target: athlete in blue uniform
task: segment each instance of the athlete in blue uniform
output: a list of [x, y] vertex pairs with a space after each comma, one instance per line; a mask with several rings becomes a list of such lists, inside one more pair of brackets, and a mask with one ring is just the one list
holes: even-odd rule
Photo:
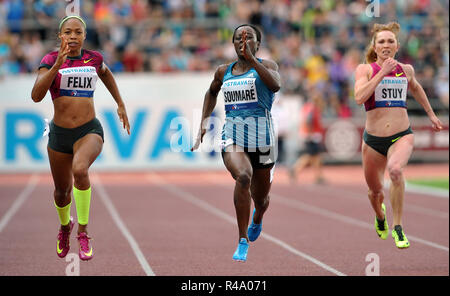
[[[239, 261], [246, 261], [248, 248], [248, 241], [256, 241], [262, 229], [262, 218], [269, 205], [269, 196], [276, 156], [276, 144], [270, 110], [274, 99], [274, 95], [280, 88], [280, 76], [278, 72], [278, 66], [274, 61], [258, 59], [255, 55], [261, 43], [261, 32], [256, 26], [245, 24], [235, 28], [232, 40], [237, 54], [238, 60], [232, 63], [219, 66], [215, 73], [213, 81], [205, 95], [201, 122], [206, 123], [216, 104], [218, 92], [223, 90], [226, 116], [222, 134], [222, 156], [225, 166], [235, 180], [234, 201], [239, 232], [239, 242], [232, 259]], [[206, 130], [202, 123], [197, 140], [192, 150], [198, 149]], [[249, 227], [251, 199], [253, 199], [255, 208], [253, 212], [252, 221]]]

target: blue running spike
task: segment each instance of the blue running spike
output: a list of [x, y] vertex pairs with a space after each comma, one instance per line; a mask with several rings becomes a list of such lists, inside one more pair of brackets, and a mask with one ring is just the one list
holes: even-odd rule
[[253, 218], [256, 210], [254, 209], [251, 221], [251, 223], [248, 228], [248, 237], [251, 242], [255, 241], [259, 236], [261, 232], [262, 228], [262, 220], [260, 224], [258, 224], [254, 223]]
[[244, 262], [246, 262], [249, 245], [246, 239], [247, 238], [241, 238], [239, 242], [238, 246], [233, 256], [233, 260]]

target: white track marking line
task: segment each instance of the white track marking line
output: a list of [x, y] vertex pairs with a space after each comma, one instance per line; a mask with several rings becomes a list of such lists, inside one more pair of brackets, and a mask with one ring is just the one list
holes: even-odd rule
[[434, 188], [433, 188], [429, 186], [423, 186], [414, 184], [407, 182], [406, 183], [405, 190], [409, 192], [429, 195], [433, 197], [436, 197], [445, 199], [449, 199], [449, 191], [444, 189]]
[[156, 276], [149, 264], [144, 255], [140, 249], [138, 244], [130, 232], [121, 218], [118, 212], [114, 206], [112, 201], [101, 183], [100, 178], [95, 175], [92, 178], [95, 183], [95, 188], [99, 195], [102, 201], [108, 210], [116, 225], [119, 229], [128, 242], [132, 249], [142, 268], [147, 276]]
[[38, 183], [39, 179], [39, 175], [33, 174], [30, 178], [25, 188], [24, 189], [14, 201], [10, 208], [9, 208], [0, 221], [0, 234], [3, 230], [7, 225], [10, 220], [28, 198]]
[[[278, 202], [290, 207], [296, 208], [302, 210], [336, 220], [360, 227], [368, 229], [373, 229], [373, 225], [361, 220], [355, 219], [351, 217], [343, 215], [324, 209], [307, 204], [299, 201], [284, 197], [271, 191], [270, 195], [276, 198], [271, 198], [271, 202]], [[449, 248], [445, 246], [436, 243], [408, 234], [407, 236], [409, 240], [418, 242], [431, 247], [449, 252]], [[220, 185], [225, 187], [225, 185], [218, 183], [212, 176], [208, 178], [210, 182], [214, 182], [215, 184]], [[336, 191], [336, 188], [332, 189]]]
[[[290, 207], [296, 208], [302, 210], [312, 213], [320, 215], [327, 218], [336, 220], [360, 227], [372, 230], [374, 226], [364, 221], [356, 219], [340, 214], [321, 208], [315, 206], [309, 205], [305, 203], [282, 196], [278, 194], [270, 193], [274, 198], [271, 199], [271, 202], [278, 202]], [[414, 236], [407, 234], [409, 240], [418, 242], [437, 249], [443, 250], [449, 253], [449, 248], [433, 242]]]
[[[195, 205], [215, 215], [232, 224], [236, 224], [236, 219], [217, 208], [204, 201], [185, 191], [179, 188], [175, 185], [167, 182], [161, 177], [155, 174], [149, 174], [148, 178], [153, 181], [157, 181], [155, 183], [163, 188], [186, 201]], [[345, 276], [347, 275], [331, 267], [309, 255], [306, 254], [294, 248], [288, 244], [264, 232], [261, 232], [261, 237], [266, 239], [274, 243], [290, 252], [307, 260], [332, 273], [341, 276]]]
[[[449, 217], [448, 212], [445, 212], [427, 208], [422, 207], [424, 206], [419, 206], [406, 202], [404, 205], [404, 210], [407, 211], [418, 213], [435, 217], [439, 218], [448, 219]], [[335, 194], [338, 190], [343, 198], [348, 198], [353, 200], [357, 200], [357, 201], [366, 203], [368, 200], [367, 196], [363, 196], [356, 191], [339, 188], [334, 185], [332, 193]], [[326, 190], [319, 186], [315, 185], [310, 187], [303, 187], [303, 189], [312, 192], [320, 192], [329, 195], [330, 191], [326, 192]]]

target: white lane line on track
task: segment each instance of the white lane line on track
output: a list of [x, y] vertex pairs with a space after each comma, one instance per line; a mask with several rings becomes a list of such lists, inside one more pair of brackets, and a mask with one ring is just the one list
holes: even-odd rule
[[149, 264], [141, 250], [138, 244], [130, 232], [127, 228], [113, 204], [112, 201], [101, 183], [100, 178], [95, 175], [91, 177], [95, 184], [94, 188], [98, 192], [101, 199], [104, 204], [109, 212], [114, 222], [128, 242], [132, 249], [142, 268], [147, 276], [156, 276]]
[[0, 234], [3, 230], [7, 225], [10, 220], [28, 198], [38, 183], [39, 179], [39, 175], [33, 174], [30, 178], [25, 188], [24, 189], [14, 201], [10, 208], [9, 208], [0, 221]]
[[[321, 208], [304, 203], [297, 200], [293, 200], [280, 195], [279, 194], [271, 193], [271, 202], [275, 202], [283, 204], [287, 206], [295, 208], [306, 211], [311, 213], [320, 215], [327, 218], [337, 220], [349, 224], [363, 228], [373, 230], [373, 225], [361, 220], [356, 219], [340, 214]], [[409, 240], [418, 242], [428, 246], [448, 252], [449, 252], [449, 248], [433, 242], [414, 236], [407, 234]]]
[[[343, 222], [363, 228], [369, 229], [373, 229], [373, 225], [361, 220], [355, 219], [351, 217], [340, 214], [321, 208], [317, 207], [295, 200], [287, 198], [278, 194], [276, 194], [271, 191], [270, 195], [276, 198], [271, 198], [271, 202], [278, 202], [287, 206], [295, 208], [323, 216], [327, 218], [337, 220]], [[449, 248], [445, 246], [408, 234], [407, 236], [410, 241], [415, 241], [434, 248], [449, 252]], [[217, 180], [210, 176], [207, 180], [221, 186], [227, 186], [217, 182]], [[333, 190], [342, 190], [334, 188]]]
[[[340, 197], [347, 198], [363, 203], [368, 203], [368, 197], [362, 193], [358, 193], [355, 189], [355, 191], [346, 189], [339, 188], [334, 185], [331, 192], [329, 187], [322, 187], [318, 185], [313, 185], [311, 186], [302, 187], [302, 189], [311, 192], [315, 193], [320, 192], [320, 194], [325, 194], [330, 197], [330, 192], [333, 197], [339, 192]], [[404, 207], [404, 211], [408, 211], [422, 214], [434, 217], [445, 219], [449, 220], [449, 213], [437, 210], [426, 208], [422, 206], [418, 206], [407, 202], [405, 202]], [[388, 197], [388, 194], [385, 194], [385, 197]], [[415, 192], [421, 194], [426, 194], [424, 193]]]
[[[217, 208], [204, 201], [189, 193], [179, 188], [175, 185], [167, 182], [161, 177], [156, 174], [149, 174], [148, 176], [149, 180], [153, 181], [167, 191], [168, 191], [188, 202], [193, 204], [215, 215], [232, 224], [236, 224], [236, 219]], [[328, 271], [336, 275], [341, 276], [345, 276], [347, 275], [331, 267], [309, 255], [302, 252], [298, 250], [286, 243], [264, 232], [261, 232], [261, 237], [266, 239], [274, 243], [288, 251], [311, 262]]]
[[405, 190], [409, 192], [429, 195], [435, 197], [446, 199], [449, 199], [449, 191], [444, 189], [434, 188], [427, 186], [422, 186], [406, 182]]

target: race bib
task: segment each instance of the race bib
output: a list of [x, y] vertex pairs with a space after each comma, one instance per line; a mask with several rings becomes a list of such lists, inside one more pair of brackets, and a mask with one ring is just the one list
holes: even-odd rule
[[231, 79], [224, 82], [222, 86], [222, 89], [224, 96], [225, 111], [236, 110], [241, 110], [255, 108], [258, 106], [258, 98], [255, 81], [256, 81], [256, 78], [240, 78], [236, 79]]
[[378, 85], [375, 90], [375, 103], [376, 107], [406, 107], [407, 91], [408, 83], [406, 77], [385, 77]]
[[60, 69], [58, 74], [61, 74], [60, 91], [60, 96], [85, 97], [92, 97], [95, 90], [96, 84], [98, 77], [95, 67], [89, 66], [83, 67], [77, 67]]

